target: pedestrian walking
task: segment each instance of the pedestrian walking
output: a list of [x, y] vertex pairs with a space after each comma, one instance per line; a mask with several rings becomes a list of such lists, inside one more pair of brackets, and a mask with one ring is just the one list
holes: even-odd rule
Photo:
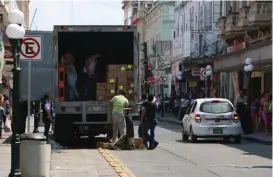
[[272, 132], [271, 131], [272, 115], [272, 113], [270, 111], [270, 105], [272, 102], [272, 96], [271, 94], [267, 94], [267, 95], [263, 102], [262, 103], [262, 116], [265, 128], [265, 132], [268, 133]]
[[[138, 129], [138, 136], [144, 140], [144, 128], [143, 124], [140, 123]], [[140, 109], [143, 105], [147, 100], [147, 94], [142, 94], [141, 98]], [[141, 108], [139, 114], [141, 117], [142, 112]], [[144, 144], [147, 148], [147, 143], [145, 142], [144, 143]]]
[[5, 111], [3, 107], [4, 99], [3, 95], [1, 93], [0, 96], [0, 139], [2, 139], [2, 134], [3, 128], [1, 127], [5, 125]]
[[245, 91], [244, 90], [240, 90], [239, 95], [235, 98], [234, 102], [235, 110], [237, 111], [238, 104], [240, 103], [247, 104], [247, 97], [245, 95]]
[[150, 94], [149, 93], [147, 102], [144, 103], [141, 108], [142, 111], [141, 116], [141, 124], [143, 124], [144, 128], [145, 141], [149, 142], [149, 145], [147, 149], [151, 150], [156, 148], [158, 146], [158, 142], [155, 139], [155, 129], [158, 123], [158, 122], [155, 116], [156, 114], [156, 106], [153, 102], [152, 104], [154, 96]]
[[251, 115], [253, 122], [253, 132], [257, 132], [258, 130], [259, 113], [260, 104], [259, 103], [259, 98], [256, 98], [252, 104], [251, 105]]
[[44, 130], [45, 128], [44, 133], [44, 134], [48, 139], [49, 129], [50, 131], [50, 126], [53, 120], [52, 117], [52, 109], [50, 100], [48, 95], [45, 95], [44, 98], [43, 105], [42, 103], [43, 114]]
[[129, 106], [129, 102], [127, 98], [125, 96], [125, 91], [120, 90], [118, 95], [114, 96], [110, 102], [110, 104], [112, 111], [113, 132], [112, 139], [112, 143], [115, 144], [117, 140], [118, 135], [118, 131], [120, 133], [120, 137], [121, 137], [126, 134], [126, 123], [124, 113], [124, 108], [128, 108]]
[[186, 95], [185, 94], [181, 100], [181, 101], [180, 111], [179, 120], [183, 121], [183, 118], [188, 107], [189, 103], [189, 101]]

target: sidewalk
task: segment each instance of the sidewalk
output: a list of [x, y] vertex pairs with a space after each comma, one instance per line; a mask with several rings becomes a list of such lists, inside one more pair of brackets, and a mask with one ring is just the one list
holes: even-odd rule
[[[77, 176], [82, 177], [99, 177], [104, 176], [111, 177], [115, 177], [119, 176], [116, 173], [104, 159], [97, 149], [55, 149], [54, 145], [52, 145], [51, 160], [51, 166], [50, 177], [73, 177]], [[0, 177], [7, 177], [10, 171], [11, 159], [11, 149], [10, 142], [8, 139], [11, 135], [11, 133], [6, 133], [5, 134], [3, 130], [3, 139], [0, 140]], [[30, 129], [32, 133], [34, 126], [34, 121], [31, 117], [31, 124]], [[39, 131], [43, 133], [43, 127], [39, 127]]]
[[[245, 139], [247, 141], [259, 143], [268, 145], [272, 145], [272, 136], [268, 135], [267, 134], [258, 132], [258, 133], [249, 134], [247, 135], [243, 135], [243, 139]], [[172, 124], [181, 125], [181, 121], [180, 121], [171, 113], [166, 113], [164, 117], [161, 117], [159, 114], [157, 117], [159, 121], [164, 122], [170, 123]]]

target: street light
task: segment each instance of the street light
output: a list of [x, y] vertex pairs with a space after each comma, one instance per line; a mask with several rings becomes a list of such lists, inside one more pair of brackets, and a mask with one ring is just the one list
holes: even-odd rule
[[[182, 91], [182, 83], [181, 83], [183, 76], [182, 78], [183, 72], [182, 71], [178, 71], [177, 75], [177, 79], [179, 82], [179, 93], [180, 95]], [[181, 96], [182, 96], [183, 95], [181, 95]]]
[[207, 76], [206, 82], [207, 96], [208, 97], [210, 97], [210, 79], [213, 74], [212, 67], [209, 65], [207, 65], [206, 68], [206, 78]]
[[254, 71], [254, 66], [252, 64], [252, 59], [250, 58], [246, 58], [245, 60], [245, 64], [246, 64], [244, 68], [244, 70], [246, 73], [247, 78], [248, 82], [247, 93], [247, 106], [250, 107], [251, 103], [251, 96], [250, 92], [251, 94], [250, 88], [251, 90], [251, 76], [253, 69]]
[[11, 148], [11, 168], [10, 172], [9, 177], [21, 177], [20, 166], [20, 136], [19, 138], [20, 130], [20, 115], [19, 109], [20, 111], [19, 96], [20, 87], [19, 81], [19, 77], [21, 69], [20, 66], [20, 53], [22, 41], [25, 35], [25, 29], [21, 26], [24, 22], [24, 15], [21, 11], [17, 9], [14, 9], [9, 12], [8, 17], [9, 23], [10, 23], [6, 29], [6, 33], [9, 39], [12, 49], [13, 62], [11, 63], [14, 66], [12, 71], [13, 73], [13, 85], [12, 96], [13, 112], [13, 116], [12, 131], [13, 129]]

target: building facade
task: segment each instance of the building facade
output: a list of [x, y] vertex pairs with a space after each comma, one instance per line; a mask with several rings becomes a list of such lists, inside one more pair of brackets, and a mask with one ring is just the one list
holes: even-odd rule
[[[272, 1], [221, 1], [221, 17], [219, 20], [219, 24], [218, 28], [219, 32], [219, 37], [224, 41], [223, 54], [214, 59], [214, 71], [220, 73], [220, 82], [221, 86], [220, 91], [220, 96], [226, 97], [232, 99], [236, 96], [241, 89], [249, 89], [252, 91], [252, 98], [260, 96], [262, 92], [266, 91], [272, 93], [272, 17], [271, 19], [272, 11]], [[252, 58], [254, 69], [252, 73], [250, 87], [248, 88], [248, 80], [244, 71], [245, 61], [246, 58]]]
[[[8, 0], [10, 1], [1, 1], [0, 4], [0, 14], [2, 14], [1, 21], [1, 40], [0, 55], [3, 56], [1, 60], [4, 61], [8, 60], [12, 60], [11, 49], [8, 38], [5, 33], [6, 28], [9, 24], [8, 19], [8, 13], [13, 9], [20, 9], [24, 14], [25, 20], [25, 24], [23, 24], [28, 31], [29, 27], [29, 2], [28, 0], [24, 1]], [[4, 64], [1, 72], [8, 80], [13, 78], [12, 77], [11, 68], [13, 66], [9, 66]]]
[[179, 89], [179, 92], [184, 92], [189, 91], [190, 87], [196, 87], [196, 86], [200, 80], [205, 80], [200, 77], [200, 73], [196, 72], [197, 70], [201, 71], [201, 68], [203, 68], [208, 64], [212, 64], [212, 58], [219, 54], [221, 51], [218, 49], [221, 47], [222, 43], [218, 36], [217, 26], [220, 15], [220, 1], [176, 1], [175, 6], [175, 30], [174, 35], [175, 37], [172, 42], [172, 48], [173, 78], [175, 79], [180, 67], [180, 71], [185, 72], [183, 83], [176, 84]]
[[151, 86], [151, 93], [158, 94], [160, 93], [160, 87], [159, 78], [162, 76], [167, 77], [167, 81], [164, 85], [164, 93], [170, 95], [172, 86], [170, 63], [171, 46], [171, 42], [174, 36], [174, 26], [175, 22], [174, 17], [174, 1], [168, 1], [170, 2], [162, 1], [156, 1], [153, 5], [149, 10], [145, 12], [143, 20], [144, 22], [144, 39], [147, 44], [148, 49], [149, 63], [153, 68], [153, 75], [157, 81], [155, 85]]
[[[157, 43], [159, 44], [160, 41], [171, 41], [174, 28], [174, 24], [173, 11], [174, 2], [169, 2], [147, 1], [122, 1], [122, 8], [124, 12], [124, 25], [136, 25], [138, 30], [139, 38], [139, 43], [140, 45], [147, 41], [148, 52], [149, 58], [155, 54], [156, 44]], [[143, 63], [144, 56], [142, 51], [139, 51], [139, 59], [140, 59], [138, 71], [140, 74], [139, 81], [140, 91], [143, 84], [144, 76], [144, 67]], [[168, 50], [170, 54], [170, 44]], [[155, 34], [153, 30], [157, 31]], [[164, 57], [164, 61], [166, 60]], [[159, 48], [158, 51], [159, 53]]]

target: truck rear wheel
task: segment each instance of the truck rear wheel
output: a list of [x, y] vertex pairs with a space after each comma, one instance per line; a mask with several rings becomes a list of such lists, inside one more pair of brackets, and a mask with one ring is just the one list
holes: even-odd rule
[[56, 115], [55, 121], [54, 134], [53, 133], [55, 141], [61, 144], [66, 145], [72, 144], [74, 140], [74, 135], [75, 133], [73, 121], [71, 121], [64, 115]]

